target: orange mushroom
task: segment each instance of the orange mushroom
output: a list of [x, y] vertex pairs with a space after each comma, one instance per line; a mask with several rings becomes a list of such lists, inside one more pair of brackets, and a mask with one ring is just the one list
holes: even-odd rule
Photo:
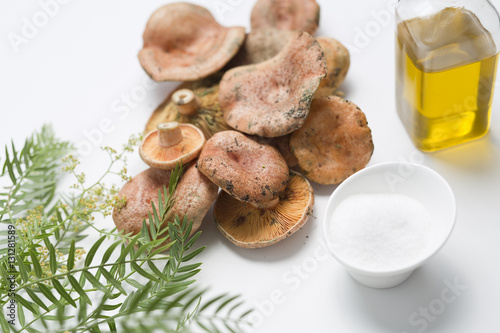
[[289, 170], [285, 160], [274, 147], [259, 143], [239, 132], [233, 131], [224, 131], [216, 134], [206, 143], [197, 161], [197, 167], [205, 176], [232, 196], [244, 202], [263, 203], [276, 199], [285, 188], [289, 177]]
[[315, 0], [258, 0], [253, 9], [251, 15], [251, 29], [254, 30], [264, 28], [276, 28], [286, 30], [296, 30], [305, 31], [312, 35], [316, 32], [319, 24], [320, 14], [320, 8]]
[[178, 163], [185, 164], [197, 157], [205, 143], [205, 139], [203, 133], [196, 127], [190, 124], [180, 124], [176, 122], [171, 122], [167, 123], [162, 123], [158, 124], [157, 129], [149, 133], [144, 139], [142, 144], [139, 149], [139, 153], [144, 162], [150, 166], [156, 168], [168, 170], [173, 170]]
[[315, 39], [305, 32], [295, 32], [286, 45], [277, 56], [262, 63], [234, 68], [225, 73], [220, 83], [219, 101], [227, 124], [237, 130], [248, 134], [269, 137], [283, 136], [292, 132], [301, 127], [307, 117], [312, 99], [320, 82], [326, 75], [326, 62], [321, 47]]
[[313, 211], [314, 199], [313, 190], [309, 182], [301, 175], [292, 171], [286, 189], [280, 194], [278, 199], [264, 205], [260, 204], [251, 204], [240, 201], [221, 191], [215, 203], [213, 213], [218, 228], [224, 236], [237, 246], [244, 248], [259, 248], [272, 245], [291, 235], [303, 226]]
[[292, 31], [276, 29], [272, 28], [253, 30], [249, 33], [248, 33], [242, 46], [234, 58], [230, 61], [226, 67], [230, 69], [235, 67], [260, 63], [272, 58], [278, 54], [285, 46], [291, 37], [294, 35]]
[[333, 95], [338, 88], [343, 83], [350, 66], [350, 56], [346, 47], [338, 41], [329, 37], [318, 37], [317, 40], [321, 46], [325, 55], [327, 66], [327, 75], [321, 82], [316, 92], [315, 97], [321, 97]]
[[270, 145], [276, 148], [282, 155], [287, 163], [288, 167], [291, 168], [298, 166], [298, 161], [295, 156], [291, 150], [290, 146], [290, 142], [291, 134], [272, 138], [257, 137], [257, 141], [263, 143]]
[[[135, 176], [123, 186], [118, 195], [118, 199], [125, 199], [125, 205], [119, 208], [115, 207], [113, 211], [113, 219], [117, 229], [125, 234], [135, 235], [140, 233], [144, 219], [149, 223], [148, 214], [153, 215], [152, 208], [152, 202], [157, 208], [159, 203], [158, 191], [163, 192], [163, 185], [168, 189], [171, 171], [152, 168], [150, 168]], [[191, 235], [195, 233], [200, 226], [204, 217], [212, 205], [217, 196], [218, 187], [209, 180], [197, 170], [193, 163], [182, 176], [176, 188], [174, 203], [165, 219], [164, 228], [168, 226], [168, 222], [172, 222], [175, 216], [182, 218], [186, 215], [188, 220], [192, 220], [193, 225]]]
[[203, 78], [220, 70], [237, 52], [245, 37], [245, 27], [235, 27], [227, 28], [219, 25], [209, 11], [203, 7], [186, 3], [174, 3], [163, 6], [153, 13], [147, 24], [143, 35], [144, 45], [138, 56], [142, 66], [151, 78], [156, 81], [193, 81]]
[[373, 154], [374, 148], [371, 132], [364, 114], [357, 105], [336, 96], [315, 98], [312, 104], [309, 116], [304, 125], [291, 135], [290, 146], [299, 163], [300, 168], [309, 179], [321, 184], [339, 184], [351, 175], [365, 167]]

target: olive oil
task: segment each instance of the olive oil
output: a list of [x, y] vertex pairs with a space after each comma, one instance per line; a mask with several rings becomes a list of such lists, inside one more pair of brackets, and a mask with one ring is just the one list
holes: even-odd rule
[[431, 16], [411, 19], [398, 24], [397, 29], [396, 60], [396, 101], [399, 115], [416, 146], [423, 151], [434, 151], [478, 138], [486, 134], [489, 128], [492, 99], [498, 59], [497, 48], [490, 33], [485, 29], [473, 13], [463, 8], [447, 8]]

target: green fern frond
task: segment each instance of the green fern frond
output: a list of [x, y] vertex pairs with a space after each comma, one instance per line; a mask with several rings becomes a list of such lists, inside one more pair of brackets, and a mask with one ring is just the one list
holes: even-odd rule
[[19, 214], [29, 209], [39, 206], [48, 206], [54, 197], [58, 178], [60, 174], [61, 159], [72, 150], [72, 145], [68, 142], [62, 141], [56, 137], [51, 126], [44, 125], [40, 132], [34, 134], [26, 140], [22, 149], [19, 152], [12, 141], [9, 153], [9, 146], [5, 146], [5, 161], [2, 168], [1, 177], [8, 174], [11, 181], [11, 185], [7, 187], [5, 192], [0, 192], [0, 199], [2, 200], [3, 206], [0, 211], [0, 220], [4, 222], [4, 216], [8, 214], [11, 220]]
[[[110, 148], [104, 148], [110, 158], [110, 166], [94, 185], [86, 186], [84, 174], [75, 172], [79, 162], [73, 155], [61, 158], [72, 150], [71, 144], [57, 139], [49, 126], [44, 126], [41, 131], [32, 135], [20, 151], [12, 144], [5, 149], [5, 159], [0, 176], [11, 183], [0, 195], [0, 221], [16, 228], [15, 260], [12, 264], [6, 248], [0, 250], [0, 326], [4, 332], [152, 332], [158, 328], [165, 332], [181, 332], [192, 324], [229, 332], [236, 331], [243, 322], [243, 317], [234, 317], [236, 310], [242, 303], [239, 298], [223, 295], [207, 302], [201, 301], [206, 291], [193, 288], [202, 263], [191, 262], [206, 247], [193, 248], [201, 233], [191, 236], [192, 222], [185, 216], [166, 221], [175, 199], [174, 192], [184, 169], [180, 165], [172, 172], [168, 187], [164, 186], [158, 193], [158, 206], [152, 204], [150, 216], [144, 220], [141, 232], [136, 235], [125, 235], [115, 230], [99, 229], [92, 222], [95, 214], [107, 216], [116, 204], [116, 187], [106, 187], [102, 181], [108, 174], [115, 174], [127, 181], [126, 167], [115, 173], [114, 168], [119, 161], [125, 164], [125, 156], [140, 140], [133, 137], [120, 153]], [[56, 189], [62, 168], [76, 178], [75, 193], [56, 195]], [[10, 300], [9, 292], [12, 281], [16, 287], [14, 299], [17, 304], [17, 323], [15, 327], [7, 322], [3, 309]], [[90, 228], [100, 235], [86, 253], [79, 244], [86, 237]], [[8, 233], [0, 232], [1, 241]]]

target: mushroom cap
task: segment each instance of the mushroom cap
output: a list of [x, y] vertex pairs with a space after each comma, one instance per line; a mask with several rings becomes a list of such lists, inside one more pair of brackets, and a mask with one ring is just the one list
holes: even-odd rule
[[289, 176], [289, 169], [282, 155], [272, 146], [261, 144], [239, 132], [233, 131], [223, 131], [215, 134], [205, 145], [198, 159], [197, 164], [198, 169], [213, 182], [238, 200], [246, 202], [258, 203], [270, 201], [278, 197], [280, 192], [284, 190], [287, 184]]
[[[196, 126], [189, 124], [179, 124], [174, 121], [169, 123], [162, 123], [158, 125], [158, 129], [150, 132], [144, 139], [139, 149], [139, 154], [143, 161], [151, 167], [168, 170], [172, 170], [179, 163], [185, 164], [197, 157], [200, 153], [202, 148], [206, 141], [202, 132]], [[167, 146], [160, 144], [162, 127], [177, 126], [181, 134], [181, 140], [177, 143]]]
[[219, 101], [227, 124], [233, 128], [248, 134], [269, 137], [283, 136], [292, 132], [302, 126], [308, 114], [311, 102], [315, 92], [322, 78], [326, 76], [326, 61], [319, 43], [306, 32], [293, 32], [293, 35], [285, 46], [277, 56], [262, 63], [234, 68], [225, 73], [220, 83]]
[[199, 102], [199, 107], [196, 113], [186, 115], [181, 113], [176, 103], [171, 99], [174, 92], [167, 97], [164, 101], [154, 112], [147, 123], [145, 131], [148, 133], [156, 128], [159, 123], [175, 121], [181, 123], [191, 123], [200, 129], [203, 133], [206, 139], [211, 138], [217, 132], [232, 129], [225, 122], [223, 113], [220, 107], [219, 100], [219, 87], [220, 75], [213, 75], [204, 79], [192, 82], [187, 82], [180, 85], [176, 90], [187, 89], [191, 90], [195, 95]]
[[291, 134], [287, 135], [273, 138], [271, 144], [276, 147], [281, 154], [282, 154], [286, 161], [290, 169], [291, 168], [298, 166], [298, 161], [291, 149], [290, 144]]
[[338, 41], [329, 37], [317, 37], [316, 40], [318, 41], [322, 48], [326, 58], [328, 74], [321, 82], [316, 92], [315, 97], [321, 97], [333, 95], [334, 93], [343, 82], [350, 67], [350, 54], [346, 47]]
[[274, 244], [291, 235], [303, 226], [313, 211], [314, 200], [313, 189], [305, 177], [295, 172], [291, 171], [288, 185], [283, 193], [279, 197], [279, 202], [273, 207], [264, 209], [236, 200], [226, 193], [221, 191], [214, 205], [214, 218], [218, 228], [224, 236], [237, 246], [244, 248], [256, 248], [265, 247]]
[[266, 28], [276, 28], [284, 30], [296, 30], [305, 31], [312, 35], [315, 33], [318, 28], [320, 16], [320, 8], [315, 0], [258, 0], [253, 9], [251, 15], [251, 30]]
[[321, 184], [339, 184], [351, 175], [365, 167], [373, 154], [374, 146], [371, 133], [364, 113], [354, 104], [339, 97], [333, 96], [329, 97], [314, 98], [309, 116], [304, 125], [298, 130], [292, 134], [290, 142], [291, 149], [298, 160], [299, 165], [304, 174], [310, 179]]
[[245, 27], [233, 27], [227, 28], [219, 25], [209, 11], [203, 7], [186, 3], [172, 3], [161, 7], [154, 12], [147, 23], [143, 36], [144, 45], [138, 56], [142, 66], [154, 81], [193, 81], [207, 76], [218, 71], [235, 55], [245, 38]]
[[218, 191], [218, 186], [212, 182], [206, 177], [196, 168], [196, 164], [192, 163], [186, 170], [178, 184], [175, 192], [174, 203], [169, 213], [166, 218], [167, 221], [172, 221], [175, 216], [182, 217], [186, 215], [188, 220], [193, 220], [193, 229], [195, 230], [199, 228], [203, 219], [214, 202], [216, 200]]
[[293, 36], [293, 32], [288, 30], [282, 30], [271, 28], [266, 28], [264, 29], [253, 30], [249, 33], [248, 33], [242, 46], [233, 59], [227, 64], [226, 68], [230, 69], [230, 68], [252, 64], [260, 63], [272, 58], [278, 54], [285, 46], [291, 36]]
[[126, 198], [126, 204], [121, 208], [115, 207], [113, 211], [113, 220], [118, 230], [122, 231], [126, 234], [130, 234], [135, 235], [140, 233], [143, 223], [144, 218], [148, 224], [148, 214], [151, 210], [151, 205], [152, 201], [158, 208], [158, 190], [163, 191], [163, 186], [168, 187], [171, 172], [167, 170], [150, 168], [135, 176], [122, 187], [118, 194], [118, 198]]
[[282, 155], [287, 163], [288, 167], [291, 168], [298, 166], [298, 161], [297, 159], [291, 150], [290, 143], [291, 134], [288, 135], [271, 138], [260, 137], [256, 137], [258, 142], [267, 144], [272, 146], [276, 148]]
[[[148, 213], [153, 213], [151, 203], [158, 207], [158, 190], [163, 191], [163, 185], [168, 189], [171, 171], [151, 168], [149, 168], [135, 176], [123, 186], [118, 195], [119, 198], [126, 197], [126, 205], [120, 209], [114, 207], [113, 214], [113, 219], [118, 230], [128, 234], [137, 235], [141, 230], [144, 218], [148, 224]], [[175, 215], [182, 217], [187, 216], [188, 220], [193, 220], [193, 224], [191, 235], [194, 234], [201, 224], [204, 217], [217, 197], [218, 187], [210, 181], [198, 171], [193, 163], [184, 173], [177, 186], [175, 193], [174, 203], [165, 221], [172, 221]]]

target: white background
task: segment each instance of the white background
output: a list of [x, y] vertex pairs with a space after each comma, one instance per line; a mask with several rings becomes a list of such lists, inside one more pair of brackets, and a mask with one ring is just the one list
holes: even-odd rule
[[[388, 290], [371, 289], [356, 283], [334, 259], [326, 255], [321, 243], [321, 224], [327, 199], [336, 187], [313, 185], [316, 192], [315, 216], [295, 235], [272, 247], [255, 250], [240, 249], [228, 242], [216, 229], [210, 214], [205, 219], [199, 244], [208, 246], [201, 258], [204, 264], [198, 279], [201, 286], [211, 286], [213, 293], [222, 292], [241, 293], [249, 305], [258, 308], [255, 316], [256, 332], [491, 332], [498, 331], [498, 310], [500, 306], [500, 189], [500, 89], [496, 92], [490, 134], [481, 140], [433, 154], [421, 154], [414, 148], [397, 117], [394, 104], [394, 24], [392, 15], [387, 15], [393, 2], [385, 0], [319, 1], [322, 10], [319, 34], [331, 36], [346, 44], [352, 53], [351, 68], [342, 89], [348, 99], [359, 105], [366, 115], [373, 133], [375, 149], [370, 165], [388, 161], [407, 160], [416, 156], [447, 179], [456, 194], [458, 213], [456, 228], [446, 246], [402, 285]], [[142, 46], [142, 32], [150, 14], [158, 7], [171, 1], [65, 0], [45, 23], [39, 15], [43, 7], [36, 1], [3, 0], [0, 5], [0, 144], [7, 144], [12, 137], [20, 147], [24, 138], [44, 123], [52, 123], [59, 136], [75, 142], [84, 154], [82, 166], [90, 179], [106, 165], [97, 146], [104, 145], [120, 147], [130, 134], [142, 131], [150, 114], [176, 84], [162, 83], [140, 96], [144, 83], [151, 83], [139, 65], [137, 54]], [[242, 25], [249, 28], [249, 16], [254, 0], [202, 0], [193, 2], [209, 8], [222, 25]], [[444, 281], [457, 282], [466, 288], [424, 327], [420, 314], [415, 319], [421, 319], [418, 325], [411, 325], [409, 320], [413, 313], [438, 303], [447, 285]], [[9, 40], [15, 34], [22, 36], [25, 21], [37, 19], [40, 27], [15, 48]], [[135, 154], [129, 165], [130, 174], [135, 174], [147, 167]], [[98, 220], [99, 225], [113, 227], [112, 219]], [[96, 142], [91, 144], [89, 136]]]

